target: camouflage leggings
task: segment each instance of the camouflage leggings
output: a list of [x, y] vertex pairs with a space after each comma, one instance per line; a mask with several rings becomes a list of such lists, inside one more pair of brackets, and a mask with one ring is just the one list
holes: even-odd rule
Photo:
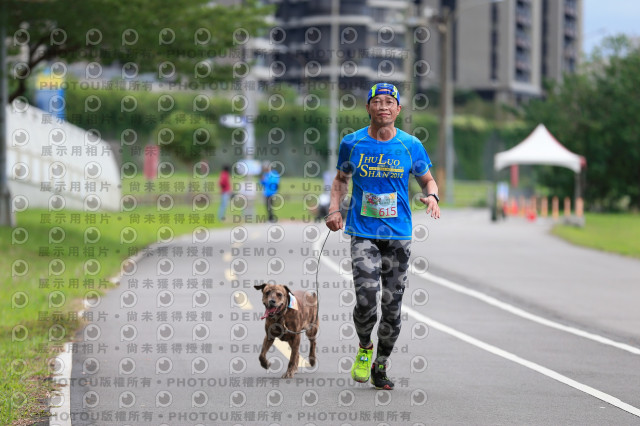
[[[356, 304], [353, 311], [354, 323], [361, 345], [366, 346], [371, 342], [371, 335], [373, 328], [377, 321], [377, 302], [379, 298], [381, 305], [381, 319], [378, 329], [378, 344], [376, 358], [376, 363], [384, 364], [391, 353], [401, 329], [401, 308], [409, 264], [411, 240], [393, 240], [371, 239], [351, 236], [351, 252], [354, 284], [356, 296]], [[380, 277], [383, 285], [380, 293]]]

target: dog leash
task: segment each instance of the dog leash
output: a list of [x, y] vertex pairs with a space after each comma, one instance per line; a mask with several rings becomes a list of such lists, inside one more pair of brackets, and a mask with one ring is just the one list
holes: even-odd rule
[[[318, 325], [319, 311], [319, 283], [318, 276], [320, 264], [321, 259], [324, 248], [328, 238], [332, 231], [328, 230], [327, 234], [324, 240], [317, 258], [317, 265], [315, 277], [316, 293], [316, 316], [314, 324]], [[307, 331], [309, 327], [299, 331], [293, 331], [289, 330], [283, 322], [282, 325], [284, 329], [285, 333], [295, 334], [299, 334], [304, 333]]]
[[315, 279], [316, 289], [316, 317], [315, 323], [318, 324], [319, 308], [319, 284], [318, 275], [320, 267], [320, 263], [323, 251], [329, 236], [332, 231], [328, 230], [327, 234], [324, 240], [318, 255], [316, 271]]

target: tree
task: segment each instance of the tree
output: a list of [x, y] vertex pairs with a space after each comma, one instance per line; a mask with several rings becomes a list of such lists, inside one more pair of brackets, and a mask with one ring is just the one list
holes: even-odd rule
[[[626, 199], [633, 208], [640, 208], [640, 122], [637, 117], [640, 113], [640, 100], [637, 96], [637, 89], [640, 85], [640, 46], [623, 36], [608, 38], [590, 59], [584, 63], [579, 73], [566, 75], [562, 83], [548, 86], [546, 99], [531, 102], [525, 109], [525, 118], [532, 126], [542, 123], [570, 150], [587, 158], [585, 199], [589, 205], [611, 210]], [[572, 195], [574, 182], [572, 178], [557, 168], [550, 168], [542, 174], [543, 183], [561, 191], [561, 195]]]
[[92, 67], [86, 72], [98, 74], [101, 66], [116, 63], [122, 66], [123, 75], [135, 77], [138, 73], [154, 72], [159, 81], [170, 83], [207, 83], [231, 78], [231, 60], [214, 62], [214, 58], [227, 57], [231, 48], [240, 46], [267, 26], [265, 17], [272, 9], [258, 5], [257, 0], [244, 0], [242, 5], [232, 6], [216, 5], [209, 0], [179, 0], [158, 2], [153, 0], [86, 0], [74, 2], [67, 0], [9, 0], [8, 36], [13, 36], [12, 53], [26, 53], [27, 60], [13, 65], [14, 88], [9, 101], [25, 93], [27, 80], [36, 66], [44, 61], [58, 60], [63, 63], [86, 62]]
[[167, 117], [159, 124], [154, 132], [157, 142], [163, 151], [172, 153], [175, 157], [188, 164], [204, 158], [218, 145], [216, 143], [218, 131], [217, 125], [209, 122], [201, 115], [190, 114], [177, 111], [171, 114]]

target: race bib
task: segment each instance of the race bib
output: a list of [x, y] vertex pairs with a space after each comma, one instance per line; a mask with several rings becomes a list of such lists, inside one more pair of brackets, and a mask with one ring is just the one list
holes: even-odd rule
[[370, 217], [385, 218], [397, 217], [397, 192], [382, 194], [375, 194], [367, 192], [363, 192], [362, 202], [361, 215]]

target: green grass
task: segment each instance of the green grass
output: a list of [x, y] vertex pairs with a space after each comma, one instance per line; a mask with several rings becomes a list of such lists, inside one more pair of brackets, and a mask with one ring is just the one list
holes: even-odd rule
[[[448, 203], [446, 198], [441, 192], [439, 205], [444, 208], [485, 207], [489, 206], [487, 199], [489, 192], [488, 192], [492, 187], [492, 183], [488, 181], [455, 181], [454, 185], [453, 204]], [[410, 189], [412, 194], [420, 192], [420, 188], [415, 179], [410, 179]]]
[[[491, 182], [487, 181], [454, 181], [454, 200], [453, 207], [459, 208], [462, 207], [488, 207], [488, 203], [487, 198], [489, 193], [488, 191], [493, 187]], [[446, 208], [446, 199], [444, 205]]]
[[[172, 196], [176, 203], [191, 204], [194, 196], [201, 193], [207, 194], [212, 200], [213, 212], [217, 212], [217, 206], [219, 202], [220, 192], [217, 184], [219, 175], [211, 175], [204, 178], [196, 178], [189, 174], [180, 172], [166, 178], [159, 178], [150, 183], [142, 176], [122, 180], [122, 195], [131, 195], [141, 204], [155, 204], [159, 194], [168, 194]], [[275, 207], [277, 216], [282, 219], [291, 220], [309, 220], [310, 210], [316, 201], [312, 198], [305, 198], [308, 194], [317, 195], [323, 193], [323, 181], [319, 178], [282, 177], [278, 193], [282, 198], [278, 200]], [[255, 212], [259, 220], [263, 220], [266, 211], [258, 176], [246, 178], [256, 185], [257, 193], [255, 201]], [[235, 176], [232, 180], [232, 192], [238, 192], [239, 186], [243, 179]]]
[[587, 214], [585, 215], [586, 223], [584, 228], [564, 225], [556, 225], [553, 229], [552, 233], [574, 244], [592, 248], [608, 252], [616, 253], [636, 258], [640, 258], [640, 215], [636, 214]]

